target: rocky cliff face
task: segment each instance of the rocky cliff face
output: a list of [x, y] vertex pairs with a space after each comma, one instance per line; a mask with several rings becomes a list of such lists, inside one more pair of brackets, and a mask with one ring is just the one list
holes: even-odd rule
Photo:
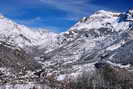
[[127, 11], [129, 12], [123, 13], [118, 13], [106, 11], [101, 10], [88, 17], [85, 17], [72, 27], [66, 32], [58, 35], [58, 40], [59, 38], [58, 44], [60, 44], [60, 46], [54, 50], [46, 54], [45, 53], [43, 57], [45, 61], [44, 67], [53, 68], [53, 71], [55, 71], [62, 74], [70, 74], [83, 72], [84, 70], [85, 69], [89, 71], [93, 69], [93, 64], [96, 62], [104, 60], [108, 60], [115, 63], [126, 64], [132, 64], [132, 51], [133, 51], [131, 46], [132, 44], [132, 31], [133, 27], [132, 14], [132, 10]]

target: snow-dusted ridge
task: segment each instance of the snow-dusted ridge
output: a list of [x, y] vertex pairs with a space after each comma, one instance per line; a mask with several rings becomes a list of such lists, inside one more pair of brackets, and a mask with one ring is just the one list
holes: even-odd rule
[[32, 47], [37, 46], [43, 48], [43, 47], [51, 49], [49, 48], [53, 48], [51, 50], [56, 46], [51, 43], [54, 43], [56, 40], [57, 34], [53, 32], [49, 32], [45, 30], [34, 30], [23, 25], [20, 25], [8, 19], [1, 15], [0, 18], [0, 40], [3, 41], [9, 42], [15, 44], [15, 45], [20, 47], [23, 48]]
[[[101, 10], [88, 17], [85, 17], [78, 22], [67, 31], [58, 35], [59, 41], [58, 40], [59, 48], [56, 49], [46, 54], [45, 53], [44, 59], [48, 58], [49, 59], [52, 61], [46, 61], [44, 65], [45, 67], [51, 66], [55, 66], [58, 64], [64, 66], [71, 66], [72, 67], [64, 69], [59, 67], [59, 70], [64, 71], [67, 73], [72, 73], [76, 71], [77, 69], [77, 72], [82, 69], [85, 69], [90, 63], [94, 63], [101, 60], [108, 60], [112, 62], [124, 64], [132, 64], [133, 62], [131, 59], [132, 59], [133, 55], [132, 53], [133, 51], [131, 47], [132, 43], [132, 38], [133, 20], [132, 22], [133, 15], [132, 10], [127, 11], [129, 12], [119, 13]], [[55, 70], [52, 71], [60, 72], [61, 71]], [[127, 54], [127, 50], [131, 50], [128, 52]], [[129, 19], [130, 16], [130, 21]], [[129, 55], [130, 53], [130, 57]], [[125, 55], [125, 59], [124, 57]]]

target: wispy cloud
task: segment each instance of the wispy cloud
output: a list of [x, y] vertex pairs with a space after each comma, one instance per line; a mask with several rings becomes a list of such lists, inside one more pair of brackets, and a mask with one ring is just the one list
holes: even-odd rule
[[76, 21], [83, 17], [84, 16], [88, 16], [94, 12], [95, 11], [100, 9], [107, 8], [107, 7], [96, 5], [91, 2], [94, 0], [39, 0], [42, 2], [47, 5], [51, 6], [59, 10], [61, 10], [67, 13], [66, 19]]
[[87, 14], [86, 9], [87, 11], [88, 3], [87, 5], [88, 1], [89, 0], [39, 0], [45, 4], [51, 5], [52, 6], [56, 8], [57, 9], [62, 10], [67, 12], [76, 13], [83, 14]]

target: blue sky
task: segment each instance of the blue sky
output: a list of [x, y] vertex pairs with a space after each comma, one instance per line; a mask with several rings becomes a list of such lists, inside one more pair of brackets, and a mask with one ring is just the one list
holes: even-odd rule
[[12, 20], [17, 22], [17, 23], [25, 25], [29, 27], [36, 28], [45, 28], [55, 32], [63, 32], [70, 28], [72, 26], [80, 19], [85, 16], [88, 16], [95, 12], [95, 11], [103, 9], [103, 10], [118, 11], [120, 12], [128, 10], [129, 8], [133, 8], [133, 0], [0, 0], [0, 13]]

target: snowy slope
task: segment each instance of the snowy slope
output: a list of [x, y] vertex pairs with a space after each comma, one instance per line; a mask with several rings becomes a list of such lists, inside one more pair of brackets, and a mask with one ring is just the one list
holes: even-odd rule
[[[60, 46], [54, 50], [47, 53], [43, 56], [45, 62], [43, 62], [44, 67], [46, 67], [53, 71], [55, 71], [59, 73], [63, 73], [67, 74], [76, 73], [75, 71], [80, 72], [84, 71], [84, 69], [88, 70], [93, 70], [93, 65], [95, 62], [103, 60], [109, 60], [113, 62], [124, 64], [125, 63], [131, 63], [132, 65], [132, 53], [133, 51], [131, 47], [132, 43], [133, 42], [130, 42], [132, 39], [133, 19], [132, 21], [133, 15], [133, 10], [129, 10], [128, 12], [120, 13], [112, 12], [101, 10], [88, 17], [85, 17], [67, 31], [68, 32], [60, 33], [58, 36], [58, 44], [60, 44]], [[131, 50], [128, 53], [127, 52], [126, 54], [127, 50]], [[88, 66], [92, 66], [92, 67], [88, 67]], [[127, 44], [131, 43], [130, 44], [130, 45]], [[122, 46], [125, 45], [127, 46]]]
[[36, 47], [36, 46], [40, 48], [40, 49], [43, 48], [49, 48], [49, 50], [51, 50], [56, 46], [52, 44], [56, 41], [56, 38], [57, 34], [52, 32], [48, 32], [47, 30], [37, 31], [39, 30], [34, 30], [22, 25], [17, 24], [14, 22], [8, 19], [1, 15], [0, 18], [0, 40], [3, 41], [4, 41], [15, 44], [15, 45], [20, 47], [23, 48], [32, 47]]

